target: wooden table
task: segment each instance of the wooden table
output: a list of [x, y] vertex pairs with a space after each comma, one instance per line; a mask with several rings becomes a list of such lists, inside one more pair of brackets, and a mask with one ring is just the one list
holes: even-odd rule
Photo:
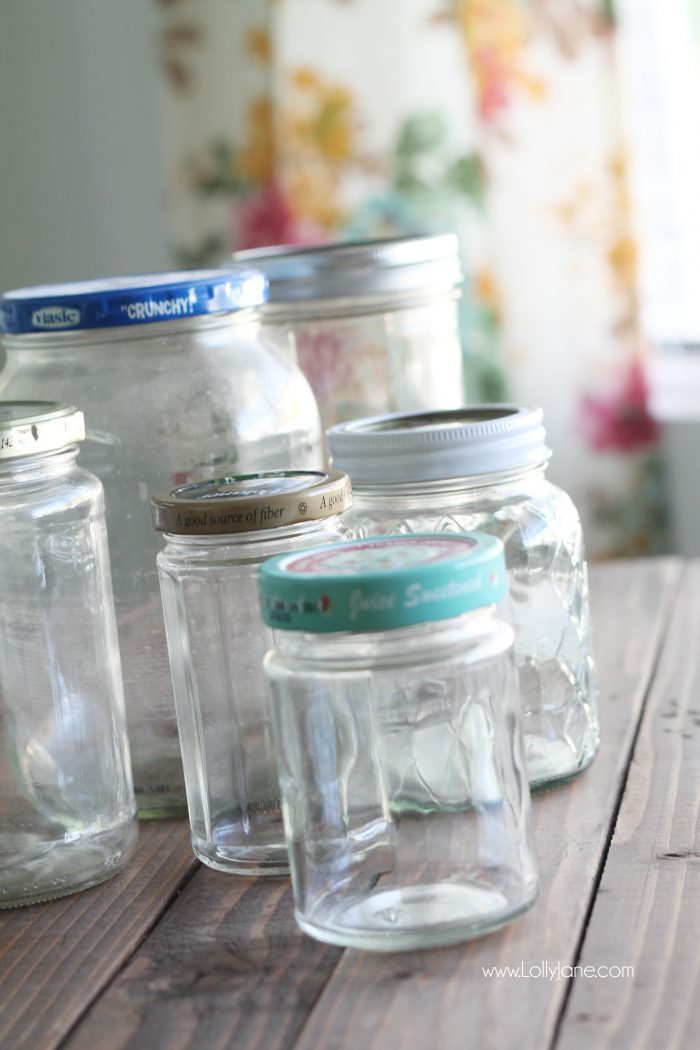
[[[194, 862], [183, 821], [144, 824], [135, 862], [119, 877], [79, 896], [0, 914], [0, 1047], [4, 1050], [166, 1050], [240, 1048], [315, 1050], [420, 1050], [622, 1048], [700, 1048], [700, 849], [697, 838], [700, 797], [700, 565], [670, 560], [606, 564], [592, 570], [593, 625], [601, 686], [602, 749], [593, 767], [576, 781], [534, 799], [536, 844], [541, 874], [541, 898], [529, 914], [501, 932], [456, 948], [383, 956], [329, 948], [300, 935], [293, 922], [289, 884], [285, 879], [251, 880], [221, 875]], [[482, 968], [523, 966], [530, 976], [486, 976]], [[633, 976], [615, 976], [604, 967], [633, 967]], [[563, 967], [582, 967], [572, 979]]]

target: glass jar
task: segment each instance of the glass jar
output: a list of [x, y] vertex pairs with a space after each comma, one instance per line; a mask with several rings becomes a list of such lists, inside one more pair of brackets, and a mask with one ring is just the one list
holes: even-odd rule
[[550, 453], [546, 445], [541, 410], [511, 405], [477, 405], [452, 412], [358, 420], [332, 429], [328, 435], [334, 466], [349, 472], [356, 497], [347, 525], [360, 537], [394, 532], [479, 530], [496, 536], [503, 541], [510, 582], [511, 617], [516, 633], [516, 657], [519, 668], [527, 766], [532, 786], [549, 785], [572, 776], [589, 766], [598, 748], [597, 692], [589, 629], [589, 604], [582, 532], [577, 511], [567, 494], [547, 481], [544, 473]]
[[263, 565], [259, 576], [264, 620], [275, 629], [275, 648], [265, 657], [297, 921], [303, 930], [319, 940], [359, 948], [392, 951], [453, 943], [504, 925], [531, 905], [538, 889], [529, 830], [529, 797], [519, 724], [518, 680], [512, 655], [513, 630], [496, 615], [494, 606], [507, 591], [502, 545], [490, 536], [427, 534], [350, 542], [276, 557]]
[[6, 367], [0, 375], [0, 396], [27, 399], [46, 395], [81, 404], [89, 419], [82, 459], [104, 482], [114, 587], [137, 804], [141, 816], [168, 816], [187, 811], [155, 561], [159, 545], [150, 525], [149, 500], [157, 491], [222, 473], [298, 467], [313, 469], [322, 466], [320, 424], [313, 395], [299, 368], [260, 345], [258, 308], [267, 293], [262, 275], [217, 270], [118, 278], [9, 292], [0, 303], [5, 326]]
[[157, 555], [186, 783], [194, 853], [205, 863], [220, 870], [244, 874], [279, 874], [288, 870], [262, 662], [273, 638], [261, 620], [257, 587], [257, 567], [271, 555], [343, 538], [341, 515], [351, 499], [347, 476], [294, 471], [236, 476], [185, 486], [153, 501], [154, 526], [165, 533], [166, 547]]
[[459, 288], [463, 279], [456, 237], [451, 234], [338, 244], [310, 248], [288, 247], [258, 249], [236, 253], [235, 259], [263, 270], [270, 281], [270, 297], [263, 311], [263, 332], [270, 344], [293, 355], [309, 379], [319, 403], [324, 429], [340, 420], [387, 411], [458, 407], [464, 400], [464, 380], [458, 317]]
[[118, 645], [111, 588], [102, 487], [97, 478], [76, 466], [77, 444], [84, 436], [83, 414], [68, 406], [44, 402], [0, 402], [0, 692], [0, 907], [34, 903], [87, 888], [117, 873], [134, 851], [137, 833], [124, 713]]

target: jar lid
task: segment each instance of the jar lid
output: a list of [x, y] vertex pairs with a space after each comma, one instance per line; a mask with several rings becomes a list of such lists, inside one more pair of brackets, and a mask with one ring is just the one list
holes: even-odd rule
[[20, 334], [128, 326], [224, 312], [231, 312], [262, 305], [267, 299], [267, 283], [264, 275], [256, 271], [212, 269], [122, 276], [71, 283], [39, 286], [7, 291], [0, 300], [0, 317], [4, 332]]
[[458, 252], [458, 241], [454, 233], [413, 237], [338, 243], [310, 247], [282, 246], [242, 251], [233, 255], [233, 261], [253, 266], [263, 271], [270, 282], [269, 300], [270, 304], [364, 296], [370, 296], [415, 291], [423, 292], [427, 286], [460, 284], [463, 278]]
[[274, 557], [262, 564], [259, 577], [263, 621], [273, 628], [317, 633], [378, 631], [447, 619], [495, 603], [505, 596], [507, 587], [503, 545], [499, 539], [480, 533], [417, 533], [338, 543]]
[[274, 529], [306, 521], [319, 520], [342, 512], [351, 504], [351, 486], [347, 475], [338, 471], [323, 472], [303, 471], [280, 471], [237, 475], [185, 485], [172, 490], [168, 496], [154, 497], [151, 501], [153, 525], [156, 530], [181, 535], [230, 534]]
[[0, 401], [0, 459], [8, 459], [62, 450], [85, 439], [84, 414], [72, 406], [55, 402], [35, 401]]
[[542, 410], [513, 404], [479, 404], [448, 411], [386, 415], [355, 420], [334, 426], [327, 433], [333, 465], [349, 474], [356, 488], [391, 483], [422, 482], [489, 474], [539, 465], [546, 462], [551, 454], [547, 447]]

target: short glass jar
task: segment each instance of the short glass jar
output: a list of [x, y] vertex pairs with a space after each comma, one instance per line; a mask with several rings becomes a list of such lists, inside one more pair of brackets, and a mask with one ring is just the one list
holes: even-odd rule
[[137, 803], [141, 816], [169, 816], [187, 811], [155, 561], [159, 545], [149, 522], [149, 499], [161, 489], [222, 474], [293, 467], [319, 469], [323, 463], [319, 417], [311, 389], [298, 367], [261, 345], [258, 309], [266, 297], [266, 283], [261, 274], [215, 270], [111, 278], [97, 281], [24, 289], [7, 293], [0, 304], [5, 330], [6, 367], [0, 375], [0, 396], [25, 399], [45, 396], [46, 390], [59, 399], [78, 403], [88, 415], [88, 433], [81, 458], [104, 482], [118, 626]]
[[510, 583], [511, 620], [515, 628], [527, 766], [532, 787], [549, 785], [577, 774], [590, 764], [598, 748], [597, 688], [590, 641], [587, 575], [581, 526], [575, 506], [567, 494], [547, 481], [544, 473], [549, 458], [541, 410], [507, 405], [474, 405], [453, 412], [390, 416], [356, 421], [333, 428], [328, 436], [334, 465], [350, 474], [356, 499], [346, 521], [356, 536], [369, 536], [392, 532], [481, 530], [503, 541]]
[[263, 334], [272, 346], [292, 354], [308, 377], [319, 403], [324, 427], [358, 416], [390, 411], [456, 407], [464, 401], [464, 378], [458, 318], [458, 300], [463, 279], [456, 236], [450, 234], [335, 244], [306, 248], [297, 246], [256, 249], [237, 253], [234, 259], [262, 270], [270, 282], [269, 300], [263, 309]]
[[275, 630], [275, 648], [265, 657], [297, 921], [304, 931], [322, 941], [371, 950], [391, 951], [454, 943], [505, 924], [533, 904], [538, 889], [529, 830], [529, 793], [522, 752], [517, 674], [512, 654], [513, 631], [495, 612], [507, 588], [502, 544], [489, 536], [423, 534], [350, 542], [274, 558], [261, 566], [260, 585], [264, 621]]
[[98, 478], [76, 466], [77, 444], [84, 436], [83, 415], [72, 407], [46, 402], [0, 402], [0, 753], [0, 907], [34, 903], [85, 889], [119, 872], [133, 853], [137, 835], [104, 514], [103, 490]]
[[244, 874], [286, 874], [288, 866], [262, 661], [273, 637], [261, 620], [257, 584], [258, 566], [269, 556], [343, 538], [341, 515], [350, 502], [350, 487], [346, 475], [288, 471], [236, 476], [185, 486], [153, 501], [154, 526], [165, 533], [166, 547], [157, 555], [182, 753], [194, 852], [205, 863], [220, 870]]

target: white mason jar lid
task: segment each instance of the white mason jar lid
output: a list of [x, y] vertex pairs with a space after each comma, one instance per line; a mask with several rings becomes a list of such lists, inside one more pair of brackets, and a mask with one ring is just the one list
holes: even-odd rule
[[347, 472], [355, 487], [434, 481], [511, 471], [542, 464], [552, 455], [547, 447], [542, 410], [514, 404], [479, 404], [453, 410], [407, 414], [393, 414], [355, 420], [335, 425], [327, 433], [334, 468]]
[[0, 401], [0, 459], [11, 459], [38, 454], [58, 451], [76, 444], [85, 438], [83, 413], [72, 406], [55, 402], [33, 401]]
[[386, 295], [406, 292], [425, 293], [426, 288], [461, 284], [463, 277], [458, 251], [458, 240], [454, 234], [440, 234], [364, 241], [334, 243], [308, 247], [298, 246], [280, 246], [240, 251], [226, 261], [254, 267], [264, 273], [269, 281], [269, 305], [316, 300]]

